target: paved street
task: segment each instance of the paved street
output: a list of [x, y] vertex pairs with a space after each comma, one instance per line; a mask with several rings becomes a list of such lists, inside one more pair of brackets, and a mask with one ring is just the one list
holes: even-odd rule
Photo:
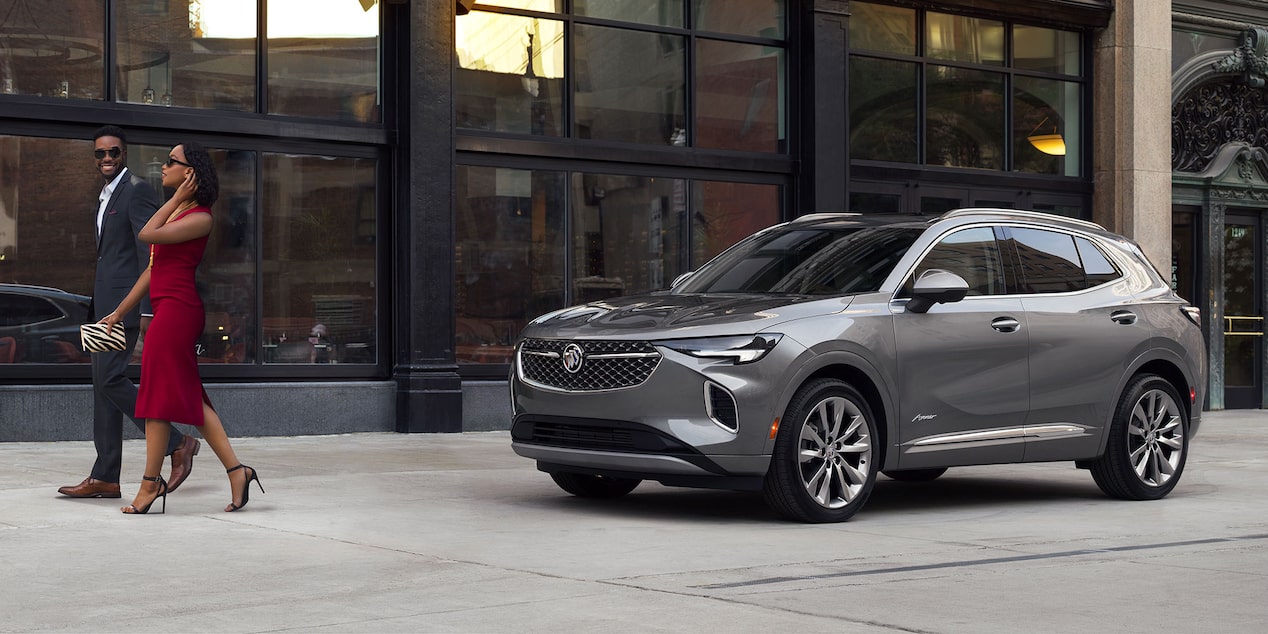
[[1103, 497], [1088, 474], [1066, 463], [955, 469], [933, 484], [902, 484], [882, 478], [869, 503], [853, 521], [837, 525], [799, 525], [775, 519], [756, 494], [674, 489], [646, 483], [624, 500], [599, 503], [568, 497], [530, 462], [511, 453], [507, 432], [436, 435], [367, 434], [234, 440], [241, 459], [258, 469], [267, 494], [254, 490], [247, 510], [226, 515], [227, 482], [212, 452], [204, 448], [187, 483], [168, 499], [167, 515], [124, 517], [117, 510], [136, 491], [143, 451], [142, 441], [126, 441], [124, 500], [74, 500], [57, 497], [56, 487], [82, 480], [93, 458], [88, 442], [0, 444], [0, 631], [147, 632], [981, 632], [1263, 632], [1268, 617], [1268, 411], [1207, 413], [1179, 488], [1163, 502], [1120, 502]]

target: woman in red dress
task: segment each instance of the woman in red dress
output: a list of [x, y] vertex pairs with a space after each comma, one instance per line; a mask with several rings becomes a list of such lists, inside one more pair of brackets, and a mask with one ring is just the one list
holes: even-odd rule
[[218, 179], [208, 152], [197, 143], [187, 142], [173, 148], [162, 170], [162, 186], [175, 189], [175, 193], [152, 217], [137, 237], [151, 245], [151, 264], [121, 304], [101, 321], [113, 327], [149, 292], [155, 314], [145, 335], [136, 417], [146, 418], [146, 463], [142, 484], [132, 504], [121, 509], [125, 514], [145, 514], [161, 496], [165, 513], [167, 486], [160, 474], [172, 421], [196, 426], [227, 470], [233, 499], [224, 511], [236, 511], [247, 505], [251, 480], [260, 485], [256, 470], [239, 462], [219, 418], [207, 396], [200, 379], [195, 347], [205, 325], [205, 311], [195, 286], [195, 272], [202, 259], [213, 224], [210, 207], [218, 197]]

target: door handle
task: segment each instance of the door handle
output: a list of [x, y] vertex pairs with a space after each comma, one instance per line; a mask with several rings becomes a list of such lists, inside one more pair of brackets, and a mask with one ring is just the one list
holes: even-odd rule
[[1003, 333], [1009, 333], [1017, 331], [1020, 326], [1020, 322], [1014, 318], [1008, 317], [999, 317], [994, 319], [991, 323], [992, 328]]
[[1137, 318], [1136, 314], [1130, 311], [1124, 310], [1112, 312], [1110, 317], [1112, 321], [1122, 325], [1128, 325], [1136, 323]]

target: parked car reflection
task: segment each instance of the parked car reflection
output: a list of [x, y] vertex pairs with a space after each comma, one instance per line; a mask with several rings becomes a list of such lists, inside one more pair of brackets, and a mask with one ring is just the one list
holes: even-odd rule
[[0, 284], [0, 363], [88, 363], [91, 355], [84, 353], [79, 344], [79, 326], [88, 320], [90, 297], [48, 287], [14, 284]]

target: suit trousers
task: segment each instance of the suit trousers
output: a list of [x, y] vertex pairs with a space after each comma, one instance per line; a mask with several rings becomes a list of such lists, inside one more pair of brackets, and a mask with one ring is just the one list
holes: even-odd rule
[[[97, 480], [116, 483], [120, 480], [122, 458], [123, 416], [129, 417], [144, 435], [145, 421], [137, 419], [134, 414], [138, 389], [126, 375], [126, 370], [139, 335], [139, 328], [134, 327], [125, 329], [126, 341], [124, 350], [92, 354], [92, 369], [94, 404], [94, 424], [93, 435], [97, 456], [90, 477]], [[170, 455], [180, 446], [183, 436], [174, 425], [165, 454]]]

